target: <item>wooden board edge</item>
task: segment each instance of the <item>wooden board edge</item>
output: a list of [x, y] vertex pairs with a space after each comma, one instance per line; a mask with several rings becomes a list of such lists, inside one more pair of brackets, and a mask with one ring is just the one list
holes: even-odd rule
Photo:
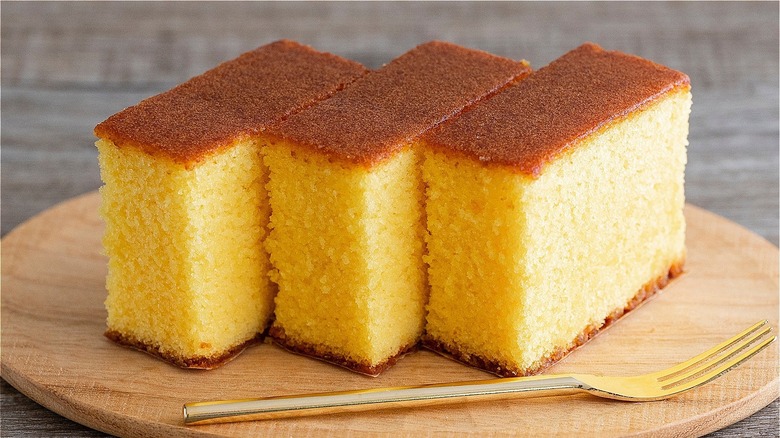
[[751, 416], [769, 405], [780, 397], [780, 378], [776, 378], [765, 386], [744, 397], [710, 412], [678, 422], [669, 424], [656, 430], [641, 433], [634, 436], [643, 437], [674, 438], [682, 436], [702, 436], [723, 429]]
[[87, 403], [82, 402], [75, 398], [65, 396], [54, 391], [47, 391], [36, 382], [31, 379], [26, 379], [18, 371], [3, 363], [0, 369], [0, 377], [20, 392], [45, 408], [65, 418], [85, 426], [110, 435], [125, 437], [141, 436], [190, 437], [225, 437], [221, 434], [213, 433], [186, 426], [182, 422], [180, 426], [162, 423], [156, 426], [151, 435], [147, 434], [139, 435], [138, 431], [144, 430], [148, 431], [149, 423], [140, 421], [133, 417], [112, 411], [108, 412], [105, 408]]

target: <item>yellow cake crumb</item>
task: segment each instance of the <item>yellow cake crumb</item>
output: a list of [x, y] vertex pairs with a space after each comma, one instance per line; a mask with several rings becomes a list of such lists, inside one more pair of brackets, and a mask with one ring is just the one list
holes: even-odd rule
[[691, 96], [687, 89], [666, 95], [644, 109], [589, 136], [547, 166], [537, 178], [498, 166], [486, 166], [478, 161], [426, 148], [422, 174], [427, 187], [428, 261], [431, 290], [426, 329], [427, 335], [450, 351], [466, 352], [505, 370], [504, 374], [525, 374], [539, 369], [551, 356], [574, 347], [577, 337], [589, 327], [601, 328], [607, 316], [626, 305], [648, 281], [666, 276], [672, 266], [683, 261], [685, 228], [683, 183]]
[[261, 243], [265, 236], [269, 207], [264, 185], [267, 178], [258, 146], [254, 141], [240, 142], [189, 170], [182, 164], [150, 155], [134, 148], [118, 148], [108, 140], [99, 140], [97, 144], [103, 182], [101, 214], [107, 226], [103, 241], [106, 253], [110, 254], [107, 287], [108, 333], [121, 333], [125, 342], [144, 348], [182, 366], [198, 367], [198, 363], [208, 363], [252, 340], [263, 331], [271, 316], [274, 287], [267, 278], [268, 258]]
[[370, 169], [330, 160], [322, 155], [283, 143], [264, 148], [265, 162], [270, 171], [269, 190], [272, 208], [269, 237], [266, 242], [273, 266], [271, 276], [279, 285], [276, 319], [271, 330], [283, 328], [286, 341], [289, 346], [315, 354], [353, 363], [353, 367], [368, 369], [379, 365], [402, 350], [415, 345], [423, 329], [425, 294], [425, 270], [422, 262], [423, 242], [422, 205], [418, 155], [411, 147], [398, 154], [392, 160]]

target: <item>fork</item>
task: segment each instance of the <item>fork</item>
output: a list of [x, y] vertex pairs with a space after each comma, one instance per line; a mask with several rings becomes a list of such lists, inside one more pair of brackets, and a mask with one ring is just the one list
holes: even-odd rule
[[619, 377], [576, 374], [542, 375], [535, 376], [413, 386], [372, 389], [235, 400], [186, 403], [183, 407], [184, 423], [189, 425], [270, 419], [404, 407], [437, 405], [462, 401], [558, 395], [562, 392], [586, 392], [599, 397], [627, 401], [651, 401], [664, 399], [708, 383], [744, 362], [775, 341], [776, 336], [764, 339], [773, 330], [765, 320], [755, 324], [736, 336], [684, 362], [665, 370], [637, 376]]

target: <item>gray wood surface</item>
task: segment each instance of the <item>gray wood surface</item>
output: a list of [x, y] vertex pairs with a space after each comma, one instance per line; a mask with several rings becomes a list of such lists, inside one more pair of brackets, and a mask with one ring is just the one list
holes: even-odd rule
[[[731, 219], [778, 245], [778, 29], [778, 3], [278, 3], [6, 3], [1, 4], [2, 94], [1, 140], [2, 234], [39, 212], [67, 198], [96, 189], [100, 184], [92, 127], [108, 115], [253, 48], [280, 38], [293, 39], [377, 67], [423, 41], [440, 39], [514, 58], [525, 58], [538, 68], [585, 41], [640, 55], [690, 74], [694, 95], [686, 189], [688, 201]], [[2, 415], [1, 436], [105, 436], [47, 411], [2, 381]], [[714, 436], [778, 436], [778, 401]]]

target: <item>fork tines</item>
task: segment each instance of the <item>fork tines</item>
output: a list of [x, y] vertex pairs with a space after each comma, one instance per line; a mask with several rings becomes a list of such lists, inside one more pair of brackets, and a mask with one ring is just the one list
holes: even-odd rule
[[691, 359], [676, 366], [658, 373], [658, 382], [663, 384], [662, 389], [666, 391], [674, 391], [677, 387], [681, 391], [704, 384], [716, 378], [742, 363], [765, 348], [775, 340], [777, 336], [767, 337], [772, 331], [771, 325], [765, 320], [755, 324], [743, 332]]

